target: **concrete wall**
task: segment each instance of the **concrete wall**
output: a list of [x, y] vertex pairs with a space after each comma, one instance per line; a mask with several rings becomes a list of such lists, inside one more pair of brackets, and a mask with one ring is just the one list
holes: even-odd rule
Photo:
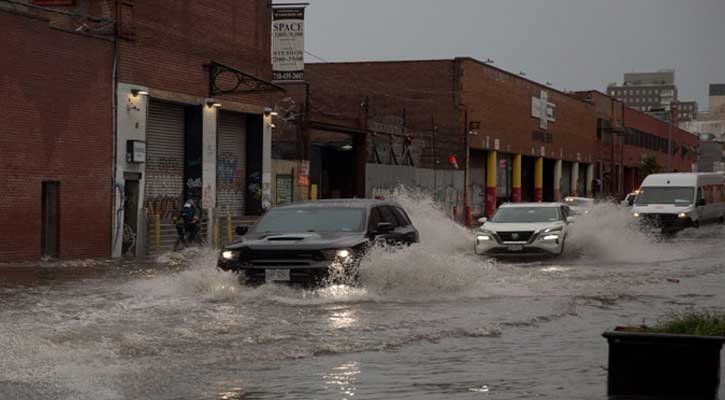
[[3, 222], [0, 226], [0, 261], [5, 262], [40, 259], [41, 253], [41, 197], [43, 181], [60, 181], [60, 258], [98, 257], [110, 254], [113, 132], [112, 127], [113, 82], [112, 84], [113, 42], [53, 29], [42, 19], [0, 11], [0, 107], [3, 123], [0, 129], [0, 214]]
[[367, 197], [373, 197], [387, 192], [401, 185], [424, 190], [431, 193], [432, 197], [442, 205], [443, 209], [451, 214], [453, 207], [458, 207], [460, 217], [462, 217], [464, 172], [457, 170], [438, 170], [405, 166], [397, 166], [373, 164], [366, 164], [366, 191]]

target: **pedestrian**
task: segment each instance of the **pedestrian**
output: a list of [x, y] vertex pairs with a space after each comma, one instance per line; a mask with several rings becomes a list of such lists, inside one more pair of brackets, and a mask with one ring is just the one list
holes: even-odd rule
[[177, 239], [173, 250], [177, 250], [182, 243], [185, 248], [191, 242], [198, 241], [199, 222], [200, 220], [198, 210], [195, 206], [194, 202], [190, 198], [177, 213], [175, 219], [177, 234]]

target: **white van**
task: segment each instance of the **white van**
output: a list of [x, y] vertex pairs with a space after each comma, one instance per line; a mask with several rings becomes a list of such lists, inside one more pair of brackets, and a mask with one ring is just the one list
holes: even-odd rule
[[662, 173], [647, 176], [642, 183], [632, 209], [633, 215], [644, 223], [648, 223], [665, 231], [672, 231], [691, 226], [697, 227], [702, 224], [716, 222], [722, 223], [725, 216], [725, 173]]

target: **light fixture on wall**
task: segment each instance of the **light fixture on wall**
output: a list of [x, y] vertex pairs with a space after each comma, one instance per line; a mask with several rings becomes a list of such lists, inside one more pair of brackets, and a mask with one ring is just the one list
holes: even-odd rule
[[131, 95], [132, 93], [133, 97], [137, 97], [139, 95], [147, 95], [149, 94], [148, 91], [143, 90], [139, 89], [131, 89]]
[[211, 107], [218, 108], [222, 107], [221, 103], [220, 103], [214, 99], [210, 99], [206, 101], [207, 108], [208, 107], [213, 108]]

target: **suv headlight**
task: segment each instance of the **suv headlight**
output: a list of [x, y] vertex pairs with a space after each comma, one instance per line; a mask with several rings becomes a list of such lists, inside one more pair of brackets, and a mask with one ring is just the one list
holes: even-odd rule
[[688, 214], [683, 212], [678, 214], [678, 218], [679, 218], [683, 219], [688, 217]]
[[239, 253], [239, 252], [228, 250], [222, 252], [222, 258], [226, 260], [232, 260], [238, 257]]
[[476, 234], [476, 243], [483, 242], [495, 241], [494, 237], [494, 233], [489, 231], [478, 231]]
[[337, 261], [347, 261], [352, 258], [354, 254], [353, 250], [349, 249], [337, 249], [333, 250], [327, 250], [323, 251], [326, 260]]
[[558, 227], [553, 227], [545, 229], [543, 232], [543, 233], [558, 232], [562, 231], [562, 226], [556, 226]]

